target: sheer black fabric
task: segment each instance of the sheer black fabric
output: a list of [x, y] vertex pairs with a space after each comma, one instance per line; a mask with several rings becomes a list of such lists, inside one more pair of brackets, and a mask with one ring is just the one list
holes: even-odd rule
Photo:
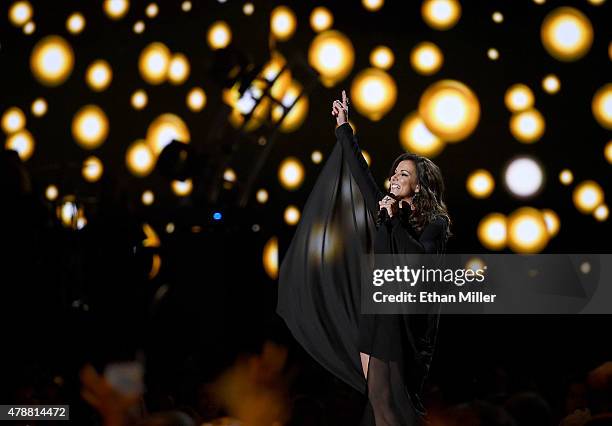
[[[444, 249], [444, 236], [445, 219], [439, 218], [428, 224], [419, 235], [407, 222], [395, 216], [377, 228], [374, 219], [378, 213], [378, 202], [384, 195], [373, 179], [349, 125], [345, 124], [336, 129], [337, 143], [325, 164], [304, 208], [301, 221], [280, 267], [277, 313], [284, 319], [295, 338], [315, 360], [349, 385], [368, 396], [361, 426], [406, 426], [419, 424], [424, 411], [418, 396], [428, 371], [434, 347], [439, 315], [437, 306], [429, 315], [365, 315], [360, 313], [362, 270], [374, 268], [374, 253], [442, 253]], [[360, 359], [360, 352], [370, 355], [366, 381]]]

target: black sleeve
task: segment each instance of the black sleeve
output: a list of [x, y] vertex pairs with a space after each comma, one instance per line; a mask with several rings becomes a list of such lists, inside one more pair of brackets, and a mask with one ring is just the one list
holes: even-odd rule
[[407, 249], [406, 252], [413, 253], [436, 253], [440, 247], [440, 243], [443, 236], [443, 233], [446, 222], [444, 218], [440, 216], [425, 226], [419, 238], [415, 238], [413, 230], [408, 228], [410, 225], [402, 223], [398, 216], [394, 215], [390, 221], [394, 234], [401, 237]]
[[378, 201], [383, 198], [384, 195], [376, 183], [371, 173], [368, 165], [363, 156], [355, 138], [352, 129], [348, 123], [344, 123], [336, 128], [335, 132], [339, 144], [341, 144], [344, 156], [349, 165], [349, 168], [353, 177], [356, 181], [364, 198], [369, 210], [376, 216], [379, 209]]

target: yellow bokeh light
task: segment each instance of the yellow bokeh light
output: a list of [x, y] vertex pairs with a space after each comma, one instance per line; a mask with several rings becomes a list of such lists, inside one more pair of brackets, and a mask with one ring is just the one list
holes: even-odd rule
[[608, 163], [612, 164], [612, 140], [611, 140], [605, 145], [604, 150], [604, 156]]
[[140, 177], [144, 177], [150, 174], [154, 170], [156, 159], [154, 154], [144, 140], [137, 140], [130, 145], [126, 153], [126, 165], [129, 171], [135, 176]]
[[304, 178], [304, 168], [301, 162], [296, 157], [288, 157], [281, 162], [278, 171], [278, 177], [279, 181], [284, 188], [291, 191], [298, 189], [302, 185]]
[[550, 94], [554, 94], [558, 92], [560, 90], [561, 84], [559, 79], [556, 75], [552, 74], [548, 74], [550, 75], [545, 76], [543, 80], [542, 81], [542, 87], [544, 91]]
[[68, 18], [66, 22], [66, 27], [68, 31], [72, 34], [78, 34], [82, 32], [85, 27], [86, 22], [84, 16], [79, 12], [73, 12]]
[[104, 11], [108, 17], [114, 20], [118, 20], [125, 16], [129, 9], [129, 0], [105, 0], [103, 6]]
[[504, 19], [504, 17], [502, 13], [498, 11], [497, 11], [492, 14], [492, 18], [495, 23], [502, 23]]
[[21, 109], [17, 107], [10, 107], [3, 113], [1, 121], [1, 125], [3, 130], [6, 134], [11, 134], [20, 130], [24, 128], [26, 124], [26, 119], [25, 115]]
[[186, 56], [180, 53], [178, 53], [173, 55], [168, 68], [168, 79], [171, 84], [177, 85], [181, 84], [185, 82], [189, 76], [190, 72], [190, 65], [188, 60]]
[[580, 212], [584, 214], [591, 214], [604, 200], [604, 195], [603, 190], [599, 184], [592, 180], [585, 180], [577, 185], [574, 189], [572, 195], [573, 203]]
[[205, 93], [203, 89], [199, 87], [193, 87], [189, 92], [187, 96], [187, 105], [191, 111], [197, 112], [202, 110], [206, 106], [207, 98]]
[[141, 77], [148, 83], [154, 85], [158, 85], [162, 83], [166, 80], [170, 62], [171, 52], [163, 43], [157, 42], [153, 42], [143, 49], [140, 55], [138, 65]]
[[484, 169], [478, 169], [471, 172], [466, 181], [466, 187], [469, 193], [475, 198], [481, 199], [489, 197], [493, 191], [495, 186], [495, 182], [493, 177], [490, 172]]
[[282, 69], [286, 66], [287, 62], [283, 55], [277, 51], [272, 51], [270, 60], [265, 64], [260, 73], [260, 77], [264, 78], [270, 82], [274, 80], [274, 83], [270, 89], [272, 96], [278, 99], [283, 97], [292, 82], [292, 75], [290, 69], [287, 68], [279, 75]]
[[51, 184], [46, 188], [45, 193], [45, 198], [50, 201], [55, 201], [59, 195], [59, 191], [56, 185]]
[[74, 140], [84, 149], [94, 149], [100, 146], [106, 140], [109, 129], [109, 124], [107, 116], [102, 109], [95, 105], [87, 105], [78, 110], [72, 121], [71, 129]]
[[427, 42], [422, 42], [415, 46], [410, 55], [410, 59], [411, 65], [416, 72], [423, 75], [431, 75], [437, 72], [441, 67], [444, 61], [444, 57], [442, 52], [435, 43]]
[[329, 88], [333, 86], [347, 77], [353, 68], [355, 57], [355, 51], [350, 39], [340, 32], [333, 30], [329, 30], [321, 33], [315, 37], [310, 45], [308, 53], [308, 60], [310, 65], [320, 73], [320, 77], [323, 85]]
[[323, 158], [323, 154], [318, 150], [316, 150], [311, 153], [311, 161], [315, 164], [319, 164], [322, 162]]
[[421, 14], [425, 22], [432, 28], [438, 30], [447, 30], [453, 27], [459, 21], [461, 14], [461, 4], [456, 0], [426, 0], [422, 3]]
[[353, 80], [351, 87], [351, 101], [356, 110], [361, 114], [373, 121], [378, 121], [394, 107], [397, 97], [397, 87], [395, 81], [389, 74], [382, 70], [374, 68], [368, 68], [357, 74]]
[[544, 133], [546, 127], [544, 118], [538, 110], [533, 108], [516, 114], [513, 114], [510, 120], [510, 130], [512, 134], [519, 142], [526, 143], [533, 143], [538, 141]]
[[110, 84], [112, 80], [113, 76], [112, 70], [110, 65], [107, 61], [103, 60], [96, 60], [87, 68], [86, 75], [86, 81], [89, 87], [93, 90], [97, 92], [104, 91]]
[[416, 111], [406, 116], [400, 125], [399, 132], [400, 143], [405, 151], [415, 153], [433, 158], [441, 152], [445, 147], [445, 143], [438, 137], [432, 133], [427, 127]]
[[269, 196], [268, 192], [264, 189], [259, 189], [256, 194], [256, 200], [261, 204], [263, 204], [267, 202], [269, 198]]
[[[368, 166], [371, 166], [371, 157], [369, 153], [364, 149], [362, 149], [362, 155]], [[389, 184], [388, 186], [387, 184], [387, 190], [388, 188]]]
[[553, 210], [549, 209], [542, 209], [541, 212], [543, 216], [547, 229], [550, 238], [552, 238], [558, 234], [560, 227], [560, 220], [558, 215]]
[[534, 95], [532, 91], [529, 87], [524, 84], [515, 84], [509, 87], [505, 93], [504, 100], [506, 107], [512, 112], [518, 112], [526, 110], [533, 107], [534, 103]]
[[85, 180], [91, 183], [98, 181], [101, 177], [103, 173], [103, 165], [99, 158], [91, 156], [83, 161], [82, 170], [82, 175]]
[[43, 116], [46, 114], [48, 107], [46, 100], [43, 98], [36, 98], [38, 99], [34, 100], [31, 106], [31, 111], [34, 116], [39, 117]]
[[270, 31], [279, 41], [285, 41], [292, 37], [295, 32], [297, 24], [297, 20], [293, 11], [286, 6], [278, 6], [272, 10], [270, 18]]
[[559, 178], [560, 182], [564, 185], [570, 185], [573, 181], [573, 173], [568, 169], [563, 169], [559, 174]]
[[313, 9], [310, 15], [310, 24], [312, 28], [315, 32], [319, 32], [324, 31], [330, 28], [333, 24], [334, 19], [332, 13], [325, 7], [320, 6]]
[[141, 20], [137, 21], [136, 21], [133, 26], [133, 30], [136, 34], [140, 34], [144, 32], [145, 28], [145, 23]]
[[191, 1], [186, 0], [188, 1], [183, 1], [181, 5], [181, 9], [185, 12], [187, 12], [191, 11], [192, 7], [192, 5]]
[[182, 119], [176, 115], [170, 113], [166, 113], [159, 116], [151, 122], [147, 130], [146, 137], [146, 142], [156, 156], [163, 150], [163, 148], [174, 140], [175, 140], [185, 143], [190, 143], [190, 133], [188, 127]]
[[605, 204], [601, 204], [594, 210], [593, 215], [597, 220], [602, 222], [608, 219], [609, 213], [609, 209], [607, 205]]
[[492, 60], [497, 60], [499, 57], [499, 52], [497, 49], [493, 48], [489, 48], [487, 52], [487, 56]]
[[13, 150], [17, 152], [22, 162], [23, 161], [27, 161], [32, 155], [34, 151], [34, 139], [31, 133], [27, 129], [23, 129], [13, 134], [6, 139], [5, 148], [9, 150]]
[[370, 62], [372, 66], [385, 70], [391, 68], [395, 60], [394, 55], [391, 49], [385, 46], [378, 46], [374, 48], [370, 54]]
[[571, 7], [560, 7], [550, 12], [544, 19], [541, 28], [540, 36], [543, 45], [550, 55], [561, 61], [574, 61], [579, 59], [585, 55], [589, 50], [593, 41], [593, 29], [590, 21], [583, 13], [576, 9]]
[[231, 183], [235, 183], [237, 180], [237, 175], [234, 169], [230, 168], [226, 168], [224, 171], [223, 175], [223, 179], [227, 182]]
[[598, 89], [593, 98], [592, 103], [592, 112], [595, 118], [600, 125], [609, 130], [612, 130], [612, 83], [609, 83]]
[[9, 19], [14, 26], [20, 27], [27, 23], [31, 19], [33, 14], [33, 10], [31, 4], [27, 1], [18, 1], [13, 3], [9, 9], [8, 16], [9, 14]]
[[301, 215], [299, 210], [296, 206], [290, 205], [285, 209], [284, 214], [284, 219], [287, 224], [292, 226], [296, 225], [299, 221]]
[[144, 90], [140, 89], [139, 89], [132, 94], [131, 99], [131, 103], [134, 109], [139, 110], [143, 109], [147, 104], [148, 100], [148, 98], [147, 94]]
[[185, 197], [191, 194], [193, 189], [193, 184], [191, 179], [186, 179], [185, 181], [175, 180], [172, 181], [171, 184], [172, 191], [178, 196]]
[[479, 240], [484, 247], [493, 250], [500, 250], [504, 248], [506, 244], [507, 228], [506, 217], [500, 213], [491, 213], [482, 218], [477, 227], [477, 235]]
[[275, 237], [271, 237], [264, 246], [262, 260], [264, 269], [267, 275], [272, 279], [277, 279], [278, 275], [278, 268], [279, 264], [278, 253], [278, 239]]
[[[309, 107], [309, 102], [308, 98], [304, 93], [295, 104], [283, 120], [279, 129], [281, 132], [288, 133], [292, 132], [298, 129], [306, 119]], [[290, 107], [300, 94], [303, 89], [300, 83], [295, 80], [292, 80], [290, 85], [285, 92], [281, 100], [282, 105], [286, 108]], [[272, 110], [272, 119], [275, 121], [279, 120], [282, 115], [283, 109], [280, 105], [276, 105]]]
[[29, 35], [33, 34], [36, 28], [36, 25], [34, 21], [29, 21], [23, 26], [23, 30], [24, 34]]
[[382, 8], [384, 4], [384, 0], [362, 0], [362, 4], [365, 9], [371, 12], [377, 11]]
[[421, 97], [418, 110], [427, 127], [435, 134], [447, 142], [457, 142], [466, 138], [473, 132], [478, 124], [480, 116], [480, 104], [474, 92], [464, 84], [455, 80], [442, 80], [433, 84], [425, 91]]
[[154, 193], [150, 190], [146, 190], [142, 193], [141, 200], [143, 204], [148, 206], [152, 205], [155, 199]]
[[145, 12], [145, 13], [149, 18], [153, 18], [157, 16], [159, 12], [159, 8], [157, 4], [155, 3], [151, 3], [146, 7]]
[[508, 216], [507, 223], [507, 244], [514, 252], [521, 253], [538, 253], [548, 244], [549, 238], [549, 232], [546, 223], [542, 214], [539, 210], [529, 207], [523, 207], [516, 210]]
[[232, 33], [230, 28], [228, 24], [224, 21], [217, 21], [212, 24], [208, 30], [207, 35], [207, 41], [210, 48], [214, 50], [223, 48], [227, 47], [230, 43], [232, 38]]
[[37, 42], [32, 51], [30, 58], [30, 67], [34, 76], [41, 84], [52, 87], [59, 86], [67, 80], [73, 70], [74, 62], [74, 54], [70, 45], [66, 40], [59, 36], [51, 35], [44, 38]]
[[252, 15], [254, 12], [254, 6], [252, 3], [248, 2], [243, 5], [243, 13], [248, 16]]
[[598, 6], [604, 3], [607, 0], [588, 0], [590, 4], [597, 6]]

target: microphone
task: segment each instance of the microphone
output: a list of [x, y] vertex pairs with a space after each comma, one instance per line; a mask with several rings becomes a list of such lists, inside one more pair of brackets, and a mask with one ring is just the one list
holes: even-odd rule
[[[376, 222], [378, 226], [383, 225], [381, 224], [386, 223], [389, 221], [390, 217], [389, 217], [387, 209], [383, 207], [379, 210]], [[388, 196], [396, 200], [397, 200], [397, 198], [394, 194], [390, 193], [387, 193], [387, 197]]]

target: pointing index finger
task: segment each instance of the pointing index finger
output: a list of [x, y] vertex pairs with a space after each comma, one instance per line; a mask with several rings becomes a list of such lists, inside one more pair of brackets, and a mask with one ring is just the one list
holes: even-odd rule
[[342, 92], [343, 105], [344, 103], [346, 106], [347, 101], [347, 97], [346, 92], [344, 89]]

